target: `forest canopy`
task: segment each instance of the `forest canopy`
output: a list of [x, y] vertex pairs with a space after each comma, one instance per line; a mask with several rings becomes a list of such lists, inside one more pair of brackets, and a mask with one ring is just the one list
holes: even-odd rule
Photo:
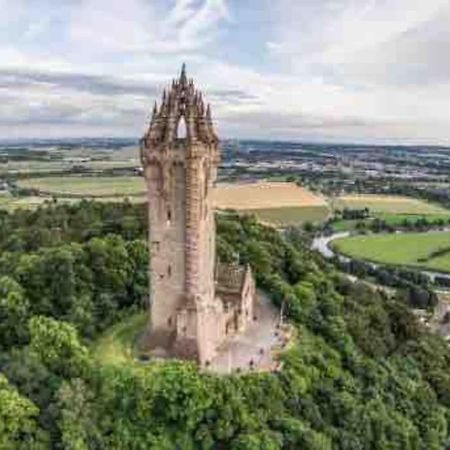
[[69, 450], [128, 449], [326, 450], [331, 449], [449, 449], [450, 391], [450, 358], [446, 342], [422, 329], [401, 297], [393, 299], [363, 283], [352, 283], [316, 254], [309, 251], [302, 233], [294, 230], [282, 234], [257, 222], [254, 217], [225, 214], [217, 215], [218, 255], [223, 260], [251, 263], [259, 288], [266, 291], [295, 327], [297, 339], [282, 356], [283, 369], [276, 373], [257, 373], [217, 376], [199, 371], [193, 363], [178, 362], [102, 365], [93, 358], [91, 349], [101, 333], [122, 318], [145, 308], [148, 291], [145, 207], [137, 205], [83, 202], [72, 205], [47, 205], [32, 211], [1, 212], [0, 225], [0, 449], [65, 449]]

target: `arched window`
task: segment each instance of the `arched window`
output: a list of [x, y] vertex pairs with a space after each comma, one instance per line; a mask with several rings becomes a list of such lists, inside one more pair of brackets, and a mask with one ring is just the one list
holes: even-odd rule
[[185, 139], [187, 136], [187, 128], [186, 121], [184, 116], [181, 116], [178, 122], [177, 127], [176, 133], [176, 137], [180, 139]]

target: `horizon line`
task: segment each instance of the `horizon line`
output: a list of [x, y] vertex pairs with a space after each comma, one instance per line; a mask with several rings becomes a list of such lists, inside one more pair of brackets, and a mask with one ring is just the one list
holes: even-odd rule
[[[406, 143], [389, 143], [369, 142], [347, 141], [339, 141], [301, 140], [277, 138], [278, 139], [250, 138], [241, 138], [230, 137], [220, 139], [221, 142], [235, 141], [244, 142], [260, 142], [279, 143], [303, 145], [321, 145], [330, 146], [334, 145], [349, 146], [380, 147], [413, 147], [436, 148], [450, 149], [450, 144]], [[92, 140], [127, 140], [139, 142], [141, 138], [137, 138], [132, 136], [79, 136], [73, 137], [67, 136], [65, 137], [35, 137], [13, 138], [0, 138], [0, 144], [5, 143], [15, 143], [39, 141], [51, 142]]]

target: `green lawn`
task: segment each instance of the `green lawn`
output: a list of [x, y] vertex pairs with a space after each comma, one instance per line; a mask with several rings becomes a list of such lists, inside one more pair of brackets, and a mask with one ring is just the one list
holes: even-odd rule
[[50, 198], [31, 196], [21, 197], [5, 196], [0, 198], [0, 209], [5, 209], [10, 211], [15, 209], [20, 208], [32, 209], [37, 207], [45, 202], [45, 200], [51, 200]]
[[106, 330], [93, 346], [92, 351], [95, 359], [103, 364], [109, 365], [126, 364], [135, 362], [135, 348], [136, 340], [140, 334], [144, 329], [148, 319], [148, 315], [142, 312], [138, 312], [128, 317]]
[[[0, 197], [0, 210], [5, 209], [9, 211], [13, 211], [20, 208], [25, 209], [34, 209], [41, 205], [46, 201], [52, 202], [52, 197], [46, 196], [37, 197], [35, 196], [26, 196], [22, 197]], [[97, 197], [93, 200], [100, 202], [122, 202], [126, 197]], [[58, 197], [57, 200], [58, 204], [76, 203], [82, 200], [82, 198], [76, 198]], [[145, 203], [145, 196], [132, 196], [126, 198], [132, 203]]]
[[351, 195], [339, 197], [333, 200], [335, 210], [344, 208], [355, 209], [362, 209], [366, 207], [373, 213], [405, 215], [443, 215], [450, 216], [450, 211], [438, 205], [423, 200], [407, 197], [383, 195]]
[[85, 176], [74, 176], [58, 177], [48, 177], [24, 179], [19, 181], [18, 186], [26, 188], [33, 188], [45, 193], [64, 196], [65, 195], [74, 195], [90, 197], [102, 197], [125, 196], [145, 194], [145, 183], [143, 177], [133, 176], [103, 177]]
[[[364, 221], [368, 226], [373, 219], [374, 218], [378, 218], [384, 221], [389, 225], [396, 226], [402, 225], [405, 220], [408, 220], [411, 224], [421, 219], [425, 219], [429, 222], [434, 222], [438, 220], [443, 220], [445, 224], [450, 224], [450, 212], [443, 214], [404, 214], [374, 213], [372, 218], [366, 219]], [[362, 220], [340, 220], [333, 223], [332, 226], [333, 230], [337, 232], [346, 231], [352, 231], [356, 230], [356, 225]]]
[[407, 220], [410, 222], [414, 222], [420, 219], [425, 219], [430, 222], [436, 221], [441, 219], [445, 222], [450, 221], [450, 211], [444, 210], [446, 212], [434, 214], [430, 213], [416, 214], [398, 214], [380, 213], [376, 213], [375, 216], [383, 220], [387, 223], [393, 225], [398, 225]]
[[285, 207], [261, 209], [255, 209], [244, 211], [249, 214], [255, 214], [261, 221], [277, 225], [298, 225], [307, 222], [322, 222], [326, 220], [329, 214], [329, 209], [325, 206], [306, 206], [302, 207]]
[[[5, 163], [0, 163], [0, 174], [13, 173], [22, 173], [20, 174], [33, 173], [58, 172], [70, 170], [75, 166], [82, 166], [88, 169], [94, 169], [98, 170], [118, 168], [127, 168], [132, 169], [140, 166], [139, 155], [139, 150], [135, 145], [112, 151], [108, 150], [96, 150], [94, 154], [91, 149], [81, 149], [81, 148], [66, 150], [52, 150], [51, 152], [55, 158], [58, 154], [60, 158], [39, 161], [35, 160], [26, 160], [18, 161], [11, 160]], [[81, 158], [86, 161], [76, 161], [76, 158]], [[90, 159], [94, 156], [94, 159]]]
[[[421, 267], [434, 270], [450, 272], [450, 236], [450, 232], [431, 232], [426, 233], [385, 234], [373, 235], [363, 235], [339, 239], [332, 242], [332, 246], [339, 252], [353, 258], [388, 264]], [[449, 249], [449, 251], [442, 255], [434, 257], [433, 253], [437, 251]]]

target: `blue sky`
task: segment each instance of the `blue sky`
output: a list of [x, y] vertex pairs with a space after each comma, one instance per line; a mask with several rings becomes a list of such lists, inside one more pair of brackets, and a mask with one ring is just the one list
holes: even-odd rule
[[0, 0], [0, 134], [1, 138], [84, 136], [140, 136], [145, 128], [150, 108], [162, 89], [178, 72], [182, 61], [211, 104], [220, 135], [227, 138], [254, 138], [336, 142], [450, 144], [450, 0], [67, 0]]

